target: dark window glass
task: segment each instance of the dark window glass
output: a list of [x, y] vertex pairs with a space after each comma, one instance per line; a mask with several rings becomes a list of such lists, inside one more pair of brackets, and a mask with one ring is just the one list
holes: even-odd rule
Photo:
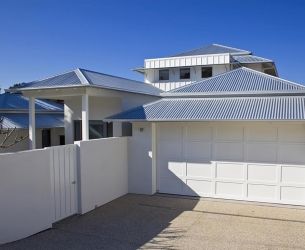
[[159, 70], [159, 80], [169, 80], [169, 70], [165, 70], [167, 69], [163, 70]]
[[51, 133], [50, 129], [43, 129], [42, 132], [42, 148], [46, 147], [50, 147], [51, 145]]
[[[112, 137], [113, 135], [113, 125], [112, 123], [104, 122], [100, 120], [89, 120], [89, 139], [95, 139], [108, 137]], [[74, 121], [74, 140], [77, 141], [81, 140], [82, 138], [82, 127], [81, 120], [78, 120]]]
[[202, 67], [201, 76], [203, 78], [213, 77], [212, 76], [212, 67]]
[[132, 123], [128, 122], [123, 122], [122, 125], [122, 136], [132, 136]]
[[65, 135], [60, 135], [59, 138], [59, 144], [61, 145], [65, 145]]
[[74, 123], [74, 141], [80, 141], [82, 138], [82, 130], [81, 121], [79, 120], [75, 120]]
[[181, 68], [180, 71], [180, 79], [190, 79], [190, 68]]

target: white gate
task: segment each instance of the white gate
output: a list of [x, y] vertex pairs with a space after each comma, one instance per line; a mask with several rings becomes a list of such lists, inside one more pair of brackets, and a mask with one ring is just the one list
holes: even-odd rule
[[54, 207], [54, 222], [60, 220], [77, 213], [77, 172], [77, 168], [76, 149], [77, 145], [72, 144], [70, 145], [58, 146], [50, 148], [51, 163], [50, 165], [51, 169], [51, 174], [52, 196]]

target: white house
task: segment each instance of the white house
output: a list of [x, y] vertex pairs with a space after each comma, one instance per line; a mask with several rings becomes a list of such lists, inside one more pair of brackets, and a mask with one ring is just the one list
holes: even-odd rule
[[[151, 194], [162, 193], [250, 201], [266, 202], [276, 204], [305, 205], [305, 86], [279, 78], [274, 63], [270, 60], [253, 56], [250, 52], [219, 45], [213, 45], [167, 58], [146, 60], [144, 69], [139, 70], [145, 74], [147, 83], [140, 82], [83, 69], [78, 69], [42, 80], [22, 84], [11, 91], [21, 91], [29, 100], [29, 136], [32, 149], [36, 148], [37, 121], [35, 115], [37, 98], [62, 100], [64, 104], [64, 124], [66, 145], [10, 154], [0, 154], [0, 180], [2, 187], [0, 197], [2, 203], [0, 231], [6, 232], [0, 235], [0, 243], [22, 238], [51, 227], [52, 223], [77, 213], [85, 213], [127, 193]], [[188, 75], [189, 79], [177, 79], [177, 75]], [[158, 82], [161, 75], [170, 78]], [[32, 201], [24, 207], [24, 199]], [[18, 182], [10, 181], [18, 176]], [[10, 190], [9, 197], [6, 190]]]
[[[0, 95], [0, 128], [3, 132], [9, 129], [10, 131], [14, 130], [5, 142], [4, 145], [9, 145], [13, 144], [12, 146], [5, 148], [0, 148], [0, 153], [20, 151], [28, 149], [29, 142], [27, 136], [28, 136], [29, 116], [28, 108], [29, 104], [28, 98], [19, 94], [12, 94], [7, 92]], [[36, 142], [37, 148], [41, 148], [50, 146], [54, 146], [64, 144], [64, 108], [62, 104], [53, 101], [36, 99], [35, 103], [36, 113]], [[14, 144], [15, 139], [16, 135], [19, 138], [24, 137], [26, 139]], [[6, 134], [1, 133], [0, 136], [0, 144], [4, 141]]]
[[252, 52], [217, 44], [212, 44], [210, 45], [174, 55], [160, 58], [145, 59], [144, 63], [144, 67], [135, 69], [135, 71], [144, 75], [144, 81], [165, 91], [168, 91], [178, 87], [184, 86], [193, 82], [199, 81], [219, 74], [224, 73], [241, 66], [247, 67], [253, 69], [272, 75], [277, 76], [277, 71], [274, 63], [272, 60], [252, 55]]
[[78, 69], [44, 79], [22, 84], [10, 91], [21, 91], [25, 96], [29, 97], [30, 103], [30, 122], [29, 133], [31, 142], [31, 148], [36, 148], [35, 141], [35, 108], [33, 104], [36, 98], [63, 100], [64, 105], [64, 115], [65, 143], [70, 144], [75, 141], [117, 136], [124, 136], [131, 135], [130, 123], [119, 123], [105, 122], [103, 119], [108, 116], [148, 102], [156, 100], [160, 98], [161, 90], [148, 84], [128, 79], [92, 71], [83, 69]]
[[[66, 144], [71, 143], [75, 140], [126, 135], [130, 136], [128, 161], [129, 192], [152, 194], [156, 192], [209, 197], [262, 201], [277, 203], [305, 204], [305, 116], [305, 86], [278, 78], [275, 64], [270, 60], [256, 57], [247, 51], [213, 44], [209, 46], [177, 55], [171, 59], [157, 59], [145, 60], [146, 83], [139, 82], [83, 69], [79, 69], [42, 80], [24, 84], [17, 89], [30, 98], [31, 105], [35, 98], [54, 98], [64, 100], [65, 110], [65, 128]], [[149, 76], [161, 70], [177, 71], [181, 73], [186, 68], [191, 69], [189, 82], [184, 82], [180, 88], [169, 79], [165, 88], [155, 83], [156, 79]], [[35, 134], [34, 107], [30, 107], [30, 137], [33, 149]], [[198, 68], [202, 75], [206, 67], [211, 67], [210, 75], [205, 79], [199, 81], [194, 71]], [[164, 93], [160, 89], [174, 89]]]
[[[305, 203], [305, 86], [298, 84], [248, 68], [243, 67], [182, 87], [161, 94], [163, 98], [107, 118], [111, 121], [128, 121], [133, 123], [133, 135], [130, 140], [129, 171], [129, 192], [134, 193], [143, 193], [152, 194], [156, 192], [185, 195], [254, 201], [301, 205]], [[147, 151], [152, 151], [152, 158], [147, 156]]]

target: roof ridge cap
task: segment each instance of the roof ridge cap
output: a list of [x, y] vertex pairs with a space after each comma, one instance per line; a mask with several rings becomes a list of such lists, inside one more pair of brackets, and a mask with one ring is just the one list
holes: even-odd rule
[[249, 68], [245, 67], [240, 67], [243, 68], [244, 68], [248, 70], [249, 71], [253, 71], [251, 72], [257, 73], [266, 77], [267, 77], [277, 80], [281, 80], [293, 85], [295, 85], [305, 88], [305, 85], [298, 83], [288, 80], [278, 77], [267, 74], [263, 72], [259, 71]]
[[[247, 50], [237, 48], [233, 47], [220, 44], [214, 43], [211, 45], [219, 46], [225, 48], [232, 49], [240, 51], [241, 52], [235, 52], [237, 53], [248, 52], [246, 53], [252, 54], [252, 52]], [[233, 53], [234, 55], [234, 52]]]
[[90, 82], [89, 81], [82, 71], [82, 69], [80, 68], [78, 68], [74, 70], [74, 72], [77, 76], [81, 82], [81, 84], [86, 85], [90, 85]]

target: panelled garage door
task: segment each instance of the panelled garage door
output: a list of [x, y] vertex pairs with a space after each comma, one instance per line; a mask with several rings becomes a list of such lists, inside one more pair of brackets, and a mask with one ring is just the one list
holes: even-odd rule
[[157, 124], [157, 188], [160, 193], [164, 193], [243, 200], [290, 204], [305, 205], [305, 123], [253, 122], [244, 123], [234, 122], [195, 122], [189, 123], [170, 122]]

